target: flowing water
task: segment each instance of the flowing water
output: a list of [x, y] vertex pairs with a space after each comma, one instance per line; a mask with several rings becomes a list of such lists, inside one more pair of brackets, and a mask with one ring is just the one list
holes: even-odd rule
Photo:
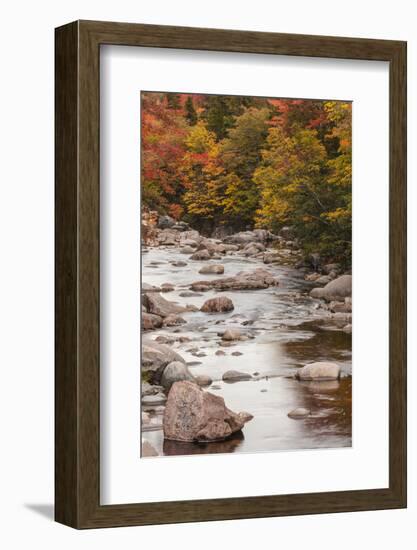
[[[150, 248], [142, 257], [142, 281], [157, 286], [171, 282], [175, 287], [175, 291], [164, 294], [165, 298], [181, 305], [192, 304], [199, 307], [209, 298], [219, 294], [215, 291], [203, 292], [201, 296], [184, 298], [179, 296], [192, 282], [231, 275], [265, 266], [280, 282], [279, 286], [255, 291], [228, 291], [221, 294], [230, 297], [234, 304], [234, 312], [210, 314], [199, 312], [181, 314], [187, 321], [186, 325], [143, 333], [143, 342], [153, 340], [160, 335], [191, 338], [187, 343], [175, 342], [172, 347], [187, 361], [190, 370], [194, 375], [207, 374], [213, 379], [213, 385], [206, 390], [222, 396], [230, 410], [250, 412], [254, 417], [239, 433], [224, 441], [202, 444], [164, 441], [162, 429], [145, 432], [144, 436], [161, 455], [195, 454], [347, 447], [351, 445], [351, 391], [352, 387], [351, 336], [340, 330], [318, 303], [307, 295], [312, 285], [304, 281], [302, 272], [287, 266], [274, 264], [266, 266], [258, 260], [231, 255], [215, 262], [225, 266], [225, 275], [200, 275], [198, 270], [209, 262], [192, 261], [173, 248]], [[301, 382], [293, 379], [297, 368], [314, 361], [335, 361], [343, 368], [340, 381], [318, 382]], [[221, 347], [219, 334], [228, 327], [235, 327], [250, 337], [229, 347]], [[230, 383], [222, 382], [222, 373], [232, 369], [251, 374], [255, 379]], [[295, 420], [288, 417], [288, 412], [300, 406], [312, 412], [307, 418]], [[181, 260], [188, 262], [186, 267], [173, 267], [172, 262]], [[226, 356], [215, 355], [216, 350], [223, 350]]]

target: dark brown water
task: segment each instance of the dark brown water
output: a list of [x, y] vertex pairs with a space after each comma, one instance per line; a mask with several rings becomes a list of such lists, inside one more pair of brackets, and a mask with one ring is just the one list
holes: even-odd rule
[[[280, 280], [280, 286], [258, 291], [235, 291], [224, 293], [233, 300], [235, 307], [232, 313], [208, 315], [200, 312], [186, 314], [187, 324], [179, 329], [164, 329], [144, 334], [144, 341], [155, 339], [157, 335], [186, 336], [192, 340], [186, 343], [177, 342], [172, 346], [186, 361], [195, 364], [189, 367], [193, 374], [208, 374], [213, 380], [214, 388], [208, 389], [224, 398], [227, 406], [235, 411], [247, 411], [254, 415], [254, 419], [246, 424], [243, 431], [225, 441], [202, 444], [164, 441], [162, 429], [143, 433], [145, 437], [161, 455], [199, 454], [348, 447], [352, 440], [351, 417], [352, 368], [351, 363], [351, 335], [342, 332], [308, 295], [309, 286], [300, 273], [289, 267], [273, 265], [268, 267]], [[204, 301], [217, 293], [210, 291], [201, 297], [183, 298], [178, 295], [192, 282], [209, 277], [197, 274], [203, 263], [190, 261], [176, 250], [151, 249], [143, 258], [143, 281], [155, 285], [169, 282], [175, 284], [176, 290], [164, 295], [167, 299], [183, 304], [193, 304], [200, 307]], [[342, 368], [342, 380], [330, 382], [299, 382], [292, 377], [300, 366], [313, 361], [336, 361]], [[229, 256], [220, 262], [226, 267], [225, 275], [233, 275], [239, 271], [254, 269], [264, 264], [236, 256]], [[238, 327], [242, 333], [256, 337], [227, 348], [219, 347], [220, 338], [217, 334], [227, 327]], [[231, 368], [255, 375], [255, 379], [231, 384], [222, 381], [222, 374]], [[299, 406], [312, 411], [309, 417], [299, 420], [290, 419], [287, 413]], [[175, 268], [169, 263], [179, 259], [188, 261], [187, 267]], [[221, 348], [227, 355], [218, 357], [215, 352]], [[196, 349], [205, 356], [196, 357], [191, 350]], [[241, 352], [240, 356], [233, 356], [231, 352]]]

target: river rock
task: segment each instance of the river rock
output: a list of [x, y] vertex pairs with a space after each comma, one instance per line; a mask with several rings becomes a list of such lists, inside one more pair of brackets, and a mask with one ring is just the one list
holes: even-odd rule
[[149, 395], [154, 395], [161, 392], [163, 390], [162, 386], [149, 384], [149, 382], [143, 381], [142, 380], [141, 387], [141, 394], [142, 396]]
[[297, 371], [296, 376], [299, 380], [306, 381], [324, 381], [335, 380], [339, 379], [340, 375], [340, 368], [337, 363], [329, 362], [314, 362], [306, 365]]
[[152, 292], [159, 292], [161, 291], [160, 287], [157, 287], [144, 282], [142, 284], [142, 291], [143, 293]]
[[224, 373], [222, 377], [223, 381], [228, 382], [233, 382], [244, 381], [252, 379], [252, 377], [250, 374], [234, 370], [229, 370]]
[[165, 404], [166, 400], [167, 400], [166, 396], [162, 393], [157, 393], [159, 394], [149, 395], [143, 396], [141, 401], [143, 406], [152, 406]]
[[217, 253], [223, 254], [229, 252], [234, 252], [239, 250], [239, 248], [237, 245], [221, 243], [222, 244], [217, 245], [215, 250], [216, 250]]
[[183, 261], [179, 260], [181, 261], [176, 261], [172, 262], [172, 265], [175, 267], [184, 267], [188, 265], [187, 262]]
[[201, 249], [203, 250], [198, 250], [191, 256], [190, 257], [191, 260], [200, 261], [204, 261], [209, 260], [211, 256], [208, 250], [206, 249]]
[[147, 331], [150, 330], [154, 330], [161, 327], [162, 325], [162, 317], [159, 316], [154, 314], [148, 313], [143, 313], [142, 311], [142, 326], [143, 330]]
[[228, 341], [239, 340], [241, 337], [241, 331], [238, 329], [228, 328], [230, 329], [226, 329], [222, 336], [222, 340]]
[[202, 238], [198, 231], [196, 230], [189, 229], [181, 233], [179, 239], [181, 244], [182, 243], [186, 243], [187, 241], [191, 241], [196, 243], [198, 244], [201, 240]]
[[151, 375], [151, 381], [155, 384], [159, 383], [163, 368], [168, 364], [174, 361], [178, 361], [185, 363], [184, 359], [167, 345], [154, 342], [142, 343], [142, 371]]
[[202, 294], [192, 291], [185, 291], [178, 294], [180, 295], [178, 296], [187, 298], [190, 297], [197, 297], [202, 296]]
[[343, 299], [352, 295], [352, 276], [345, 274], [335, 279], [330, 282], [323, 288], [314, 288], [309, 294], [314, 298], [321, 298], [327, 300], [325, 301], [339, 300]]
[[343, 301], [344, 302], [338, 301], [331, 301], [329, 305], [329, 310], [334, 313], [339, 313], [337, 312], [344, 313], [351, 313], [352, 309], [352, 307], [351, 303]]
[[201, 308], [201, 311], [209, 313], [218, 312], [228, 312], [234, 309], [233, 301], [229, 298], [224, 296], [218, 297], [212, 298], [206, 301]]
[[173, 230], [180, 232], [185, 232], [189, 230], [189, 224], [183, 221], [177, 221], [172, 227]]
[[321, 276], [314, 281], [318, 284], [320, 284], [325, 285], [329, 283], [332, 279], [330, 276], [326, 275], [323, 275]]
[[143, 297], [143, 302], [149, 313], [152, 313], [161, 317], [167, 317], [168, 315], [182, 313], [188, 310], [185, 308], [167, 300], [159, 294], [155, 293], [146, 293]]
[[170, 283], [163, 283], [161, 286], [161, 291], [165, 293], [166, 292], [170, 292], [174, 291], [174, 285]]
[[165, 216], [161, 216], [158, 221], [158, 223], [157, 225], [159, 229], [166, 229], [170, 228], [175, 224], [175, 220], [169, 216], [167, 215]]
[[163, 321], [163, 326], [170, 327], [174, 326], [178, 326], [186, 323], [185, 319], [184, 319], [178, 315], [174, 314], [169, 314]]
[[171, 246], [175, 246], [178, 244], [179, 236], [178, 232], [171, 229], [163, 229], [165, 230], [160, 230], [157, 235], [158, 244], [160, 245]]
[[204, 375], [202, 374], [195, 377], [196, 382], [200, 387], [204, 387], [209, 386], [212, 384], [212, 380], [208, 375]]
[[180, 239], [180, 242], [183, 246], [192, 248], [193, 249], [198, 247], [198, 242], [192, 239]]
[[245, 423], [253, 417], [248, 413], [235, 413], [227, 408], [223, 398], [201, 389], [198, 385], [188, 381], [175, 382], [170, 390], [163, 418], [163, 425], [164, 437], [169, 440], [184, 441], [211, 441], [222, 440], [242, 429]]
[[204, 266], [199, 270], [200, 275], [201, 274], [223, 274], [224, 272], [224, 266], [220, 264], [212, 264]]
[[249, 272], [239, 272], [235, 277], [224, 277], [216, 279], [203, 281], [198, 281], [191, 284], [192, 290], [199, 290], [203, 287], [208, 287], [217, 290], [251, 290], [264, 289], [270, 286], [279, 286], [279, 280], [272, 275], [267, 269], [262, 268], [258, 268]]
[[190, 372], [187, 367], [184, 363], [178, 361], [174, 361], [165, 367], [162, 373], [161, 380], [161, 384], [166, 391], [169, 391], [171, 387], [175, 382], [187, 380], [192, 382], [196, 381], [194, 377]]
[[352, 332], [352, 324], [348, 324], [344, 326], [342, 330], [346, 333], [349, 334], [353, 333]]
[[293, 419], [301, 419], [305, 418], [310, 415], [310, 410], [307, 409], [302, 407], [298, 407], [288, 413], [288, 417], [292, 418]]

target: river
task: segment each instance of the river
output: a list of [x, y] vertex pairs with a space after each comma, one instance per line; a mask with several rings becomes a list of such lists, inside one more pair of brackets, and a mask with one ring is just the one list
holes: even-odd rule
[[[351, 416], [352, 368], [351, 355], [351, 335], [340, 330], [324, 310], [319, 307], [319, 302], [310, 298], [308, 292], [313, 286], [304, 280], [303, 273], [289, 266], [275, 263], [266, 266], [258, 260], [235, 255], [228, 255], [214, 263], [221, 263], [225, 268], [224, 276], [232, 276], [241, 271], [248, 271], [264, 266], [280, 281], [280, 285], [261, 290], [223, 292], [234, 302], [234, 311], [228, 313], [208, 314], [199, 311], [181, 314], [188, 323], [180, 327], [166, 328], [143, 333], [142, 338], [144, 342], [155, 339], [159, 335], [191, 338], [188, 342], [176, 342], [171, 346], [186, 360], [192, 375], [206, 374], [212, 378], [214, 384], [206, 390], [222, 396], [229, 408], [237, 412], [245, 410], [254, 416], [241, 432], [222, 442], [198, 443], [184, 443], [164, 440], [162, 429], [147, 431], [144, 435], [160, 455], [171, 455], [306, 449], [348, 447], [352, 441]], [[193, 282], [223, 275], [201, 275], [197, 271], [208, 262], [191, 261], [175, 247], [148, 248], [142, 256], [142, 282], [158, 286], [164, 283], [172, 283], [176, 290], [163, 294], [165, 298], [181, 305], [192, 304], [200, 308], [207, 299], [219, 294], [213, 290], [194, 297], [178, 296]], [[314, 361], [335, 361], [343, 369], [340, 381], [303, 382], [293, 379], [297, 368]], [[238, 342], [231, 347], [219, 347], [219, 333], [229, 327], [237, 327], [251, 339]], [[228, 383], [222, 381], [222, 373], [232, 369], [255, 375], [253, 380]], [[300, 406], [312, 412], [307, 418], [295, 420], [288, 417], [288, 412]], [[185, 267], [173, 267], [172, 262], [187, 261]], [[226, 355], [220, 357], [214, 353], [222, 349]]]

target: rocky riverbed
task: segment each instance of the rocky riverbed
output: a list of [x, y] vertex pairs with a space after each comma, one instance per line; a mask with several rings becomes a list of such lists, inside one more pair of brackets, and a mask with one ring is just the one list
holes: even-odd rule
[[296, 245], [285, 232], [277, 237], [261, 230], [228, 236], [222, 240], [206, 239], [185, 225], [165, 227], [148, 228], [142, 259], [142, 456], [219, 453], [345, 447], [351, 445], [351, 276], [342, 273], [337, 265], [321, 265], [317, 257], [308, 265], [303, 263]]

